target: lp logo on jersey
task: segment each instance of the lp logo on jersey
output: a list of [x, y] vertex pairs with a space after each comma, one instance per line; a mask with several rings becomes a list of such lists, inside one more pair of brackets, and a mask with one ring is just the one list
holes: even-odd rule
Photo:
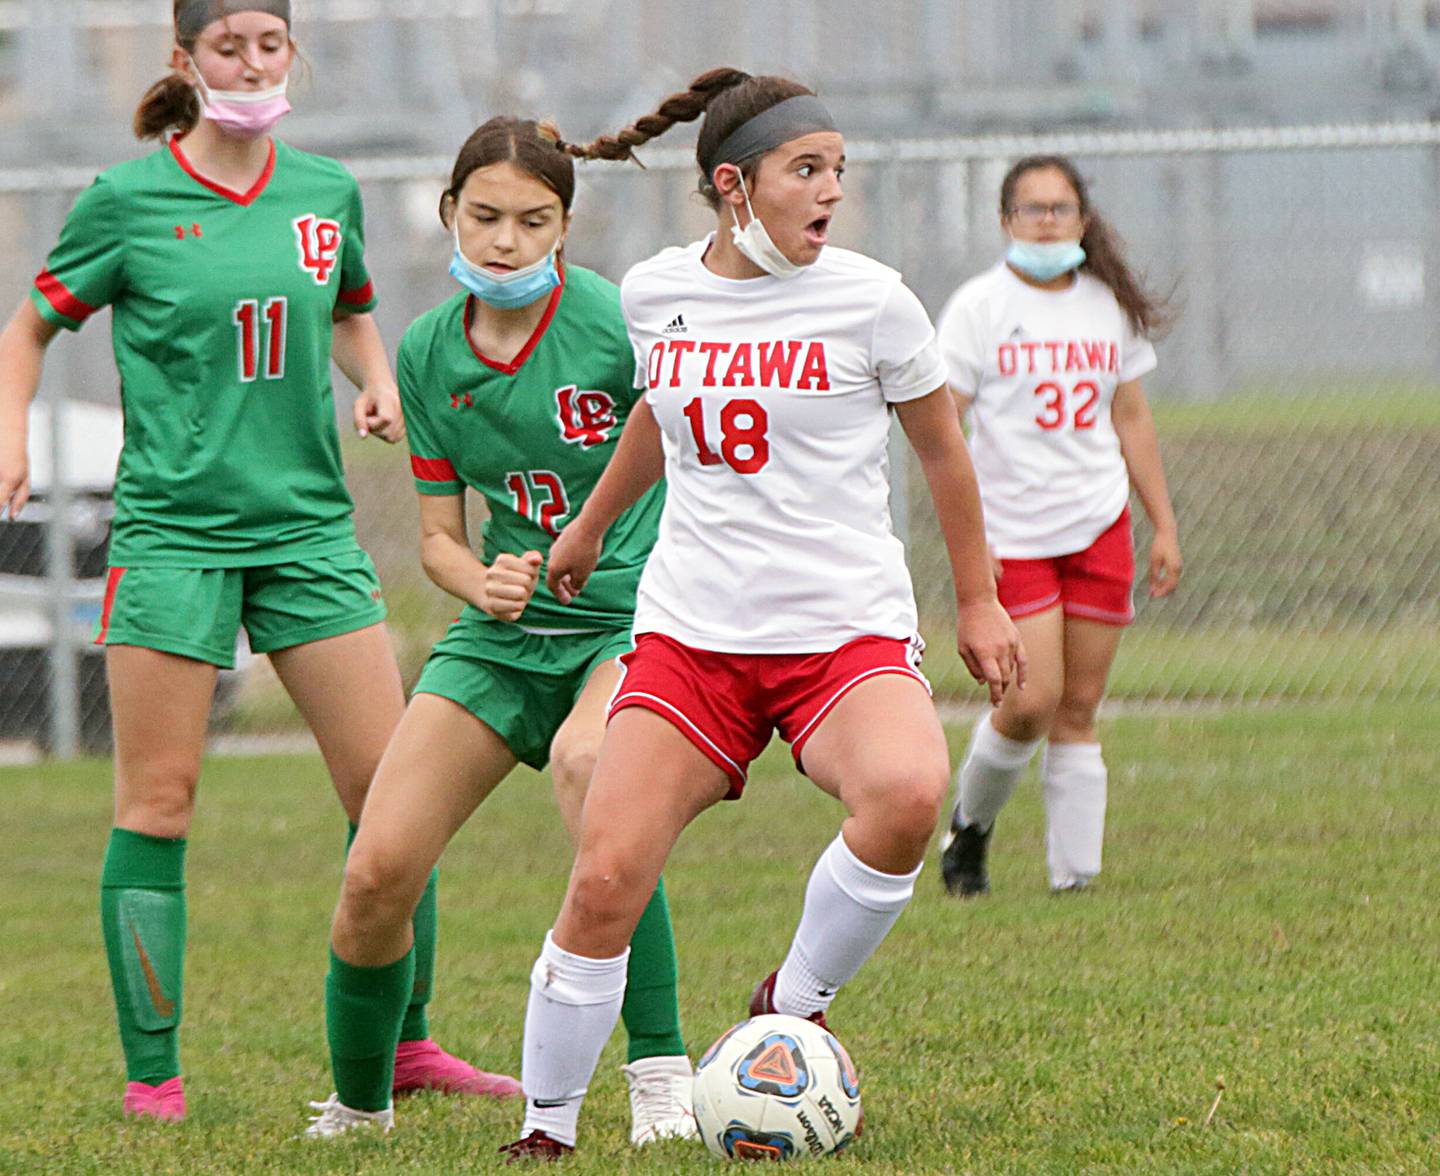
[[573, 385], [555, 390], [562, 438], [566, 443], [577, 444], [586, 450], [606, 442], [612, 430], [617, 427], [614, 399], [606, 393], [592, 390], [582, 391]]
[[333, 220], [319, 218], [311, 213], [296, 219], [292, 222], [298, 238], [301, 268], [312, 275], [317, 285], [326, 285], [336, 265], [342, 240], [340, 224]]

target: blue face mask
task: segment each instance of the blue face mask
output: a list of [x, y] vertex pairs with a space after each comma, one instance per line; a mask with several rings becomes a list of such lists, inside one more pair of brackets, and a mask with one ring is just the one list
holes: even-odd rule
[[1079, 267], [1087, 257], [1078, 240], [1055, 242], [1032, 242], [1013, 239], [1005, 259], [1016, 269], [1038, 281], [1049, 281]]
[[529, 266], [503, 274], [497, 274], [473, 263], [465, 256], [460, 244], [457, 224], [454, 231], [455, 247], [449, 273], [463, 286], [488, 305], [500, 309], [514, 309], [526, 306], [547, 295], [561, 284], [556, 257], [558, 245], [543, 258]]

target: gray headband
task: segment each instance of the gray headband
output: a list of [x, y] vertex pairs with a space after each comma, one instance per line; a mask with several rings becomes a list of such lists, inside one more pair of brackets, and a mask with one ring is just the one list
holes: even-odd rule
[[203, 30], [216, 20], [245, 11], [255, 11], [267, 13], [282, 18], [289, 26], [291, 22], [291, 5], [289, 0], [186, 0], [179, 8], [176, 17], [176, 37], [179, 42], [194, 42]]
[[814, 95], [800, 95], [780, 102], [745, 122], [728, 135], [703, 164], [707, 179], [712, 179], [717, 166], [727, 163], [736, 164], [807, 134], [822, 132], [834, 132], [838, 129], [824, 103]]

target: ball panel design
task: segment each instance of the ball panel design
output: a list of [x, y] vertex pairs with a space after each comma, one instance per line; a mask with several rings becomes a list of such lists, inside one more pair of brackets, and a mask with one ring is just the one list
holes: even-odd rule
[[858, 1099], [860, 1095], [860, 1086], [858, 1073], [848, 1053], [841, 1043], [833, 1035], [827, 1034], [826, 1042], [834, 1054], [839, 1065], [841, 1084], [847, 1096], [852, 1099]]
[[731, 1027], [705, 1052], [698, 1067], [694, 1087], [694, 1108], [701, 1135], [712, 1154], [731, 1159], [802, 1159], [829, 1154], [848, 1146], [859, 1134], [862, 1119], [858, 1074], [843, 1046], [823, 1028], [801, 1018], [770, 1014]]
[[731, 1159], [780, 1161], [794, 1158], [796, 1151], [794, 1141], [788, 1135], [756, 1131], [736, 1123], [726, 1130], [721, 1139], [725, 1153]]
[[787, 1034], [774, 1033], [766, 1035], [736, 1066], [736, 1080], [747, 1090], [794, 1099], [810, 1086], [810, 1074], [799, 1042]]

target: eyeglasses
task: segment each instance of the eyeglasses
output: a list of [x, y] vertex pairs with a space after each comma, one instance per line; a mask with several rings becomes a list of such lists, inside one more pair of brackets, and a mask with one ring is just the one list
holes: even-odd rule
[[1072, 201], [1052, 204], [1026, 203], [1012, 206], [1009, 210], [1009, 215], [1023, 224], [1034, 226], [1040, 225], [1049, 214], [1058, 226], [1072, 225], [1079, 222], [1081, 215], [1080, 206]]

